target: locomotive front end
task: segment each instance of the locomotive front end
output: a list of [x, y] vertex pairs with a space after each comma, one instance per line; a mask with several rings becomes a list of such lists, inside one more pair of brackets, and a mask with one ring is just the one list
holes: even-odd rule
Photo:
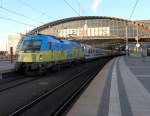
[[19, 47], [18, 52], [18, 57], [15, 67], [15, 68], [18, 72], [19, 70], [25, 72], [27, 75], [30, 72], [36, 71], [41, 72], [45, 69], [46, 63], [44, 61], [44, 57], [43, 59], [44, 54], [45, 53], [41, 51], [41, 48], [43, 41], [41, 38], [29, 36], [25, 36], [22, 41]]

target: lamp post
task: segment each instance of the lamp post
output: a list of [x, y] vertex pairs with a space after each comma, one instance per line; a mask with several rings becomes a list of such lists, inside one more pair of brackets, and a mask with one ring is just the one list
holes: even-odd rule
[[128, 29], [126, 25], [125, 29], [126, 35], [125, 33], [126, 37], [126, 56], [128, 56], [128, 51], [129, 53], [128, 48]]
[[139, 35], [138, 28], [138, 24], [137, 26], [137, 36], [135, 37], [136, 43], [137, 54], [138, 56], [140, 44], [139, 43]]

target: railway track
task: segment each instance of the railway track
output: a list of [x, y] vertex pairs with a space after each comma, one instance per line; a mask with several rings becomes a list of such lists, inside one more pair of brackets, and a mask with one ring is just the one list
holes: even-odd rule
[[[24, 115], [37, 115], [36, 113], [38, 106], [44, 103], [45, 105], [45, 101], [51, 103], [51, 100], [52, 100], [52, 102], [54, 97], [56, 97], [58, 100], [60, 96], [56, 95], [61, 92], [63, 97], [66, 91], [67, 93], [66, 97], [64, 97], [62, 101], [55, 105], [49, 110], [48, 115], [54, 115], [56, 116], [62, 114], [66, 110], [68, 106], [78, 95], [96, 75], [102, 67], [108, 60], [104, 60], [106, 61], [104, 63], [100, 65], [101, 64], [96, 64], [96, 66], [95, 67], [91, 67], [82, 71], [71, 78], [71, 79], [61, 83], [59, 85], [52, 89], [45, 91], [45, 93], [35, 99], [27, 104], [10, 113], [9, 116]], [[69, 89], [73, 91], [71, 91], [67, 90]], [[50, 99], [52, 99], [50, 100], [50, 101], [46, 99]], [[42, 114], [37, 113], [40, 115]], [[43, 107], [45, 107], [44, 105]], [[78, 84], [80, 85], [77, 85]]]
[[[6, 91], [7, 90], [20, 86], [24, 84], [30, 83], [30, 82], [38, 80], [42, 78], [45, 78], [43, 77], [27, 77], [23, 76], [17, 77], [19, 76], [15, 77], [14, 75], [14, 79], [12, 78], [11, 80], [11, 78], [5, 82], [1, 82], [0, 85], [0, 92]], [[56, 71], [55, 72], [56, 74]]]
[[59, 89], [67, 84], [77, 78], [79, 78], [79, 75], [83, 73], [85, 73], [85, 71], [81, 71], [83, 72], [79, 73], [76, 75], [71, 79], [60, 84], [56, 87], [52, 89], [51, 89], [37, 98], [29, 103], [20, 108], [14, 112], [9, 115], [10, 116], [14, 116], [18, 115], [22, 113], [26, 110], [28, 109], [39, 102], [40, 101], [42, 100], [49, 95], [53, 93]]
[[97, 74], [99, 71], [98, 69], [97, 72], [96, 70], [93, 74], [92, 72], [92, 76], [91, 74], [86, 81], [82, 83], [81, 87], [77, 90], [74, 92], [73, 93], [69, 98], [68, 96], [68, 98], [64, 103], [60, 105], [60, 107], [56, 110], [55, 111], [52, 115], [56, 116], [61, 115], [65, 115], [67, 112], [68, 107], [70, 106], [72, 102], [76, 100], [76, 96], [77, 98], [81, 93], [93, 79]]
[[25, 78], [21, 78], [17, 79], [19, 78], [13, 80], [13, 81], [10, 82], [10, 81], [7, 83], [1, 85], [0, 88], [0, 92], [1, 92], [14, 88], [22, 85], [25, 84], [29, 83], [36, 80], [41, 79], [39, 78], [28, 78], [30, 77], [27, 78], [23, 77]]
[[[11, 79], [10, 77], [6, 77], [10, 79], [7, 80], [3, 80], [3, 82], [0, 82], [0, 92], [2, 92], [16, 87], [20, 86], [24, 84], [30, 83], [30, 82], [38, 80], [44, 77], [27, 77], [19, 75], [15, 75], [13, 74], [12, 76], [10, 75], [7, 76], [11, 76]], [[85, 66], [84, 68], [86, 68]], [[13, 79], [12, 77], [13, 76]]]

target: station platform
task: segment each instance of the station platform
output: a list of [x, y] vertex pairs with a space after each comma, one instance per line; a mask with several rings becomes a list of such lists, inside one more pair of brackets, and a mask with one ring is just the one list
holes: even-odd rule
[[15, 62], [15, 61], [12, 63], [11, 64], [9, 60], [0, 60], [0, 80], [2, 77], [2, 73], [12, 72], [14, 70]]
[[89, 85], [77, 101], [72, 107], [70, 111], [68, 112], [67, 116], [150, 116], [150, 58], [146, 57], [136, 57], [122, 56], [120, 57], [114, 58], [114, 59], [107, 63], [94, 79]]

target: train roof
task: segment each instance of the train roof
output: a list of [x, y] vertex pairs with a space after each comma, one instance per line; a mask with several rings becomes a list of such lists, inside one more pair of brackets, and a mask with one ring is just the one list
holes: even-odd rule
[[80, 46], [80, 43], [75, 42], [70, 40], [65, 40], [61, 38], [51, 35], [50, 35], [37, 34], [33, 35], [26, 35], [24, 36], [26, 40], [31, 40], [34, 36], [34, 39], [40, 39], [45, 40], [49, 40], [53, 42], [59, 43], [68, 44], [69, 46], [69, 44], [73, 46]]
[[61, 39], [51, 35], [43, 35], [39, 34], [41, 35], [38, 34], [36, 35], [26, 35], [24, 36], [26, 40], [29, 40], [35, 38], [33, 39], [37, 39], [48, 40], [48, 39], [52, 41], [53, 42], [63, 42]]

